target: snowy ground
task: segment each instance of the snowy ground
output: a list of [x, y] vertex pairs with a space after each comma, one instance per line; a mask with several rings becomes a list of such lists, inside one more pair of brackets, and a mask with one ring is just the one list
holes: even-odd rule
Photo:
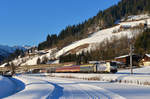
[[[135, 74], [142, 75], [150, 75], [150, 66], [146, 66], [144, 67], [133, 69], [133, 73]], [[117, 74], [130, 74], [130, 69], [126, 69], [128, 70], [119, 70]]]
[[[11, 95], [16, 93], [24, 89], [24, 83], [19, 80], [18, 80], [14, 78], [8, 78], [0, 76], [0, 99]], [[20, 86], [21, 85], [23, 86]]]
[[24, 82], [25, 89], [21, 91], [20, 92], [15, 94], [11, 96], [6, 98], [7, 99], [13, 99], [11, 98], [16, 99], [45, 99], [51, 94], [54, 89], [54, 86], [49, 82], [45, 80], [40, 79], [42, 78], [42, 76], [40, 77], [32, 77], [23, 75], [19, 75], [21, 76], [14, 77]]
[[[123, 84], [115, 83], [111, 82], [101, 81], [91, 81], [72, 78], [63, 78], [53, 77], [37, 74], [39, 75], [31, 74], [26, 74], [22, 75], [19, 75], [15, 77], [17, 79], [25, 83], [20, 85], [15, 88], [19, 88], [24, 86], [24, 89], [21, 90], [17, 93], [11, 96], [7, 95], [10, 96], [5, 98], [6, 99], [149, 99], [150, 95], [150, 86], [142, 86]], [[2, 95], [2, 91], [0, 91], [0, 95]], [[12, 92], [14, 89], [12, 88]], [[9, 85], [10, 89], [11, 89], [11, 88]]]
[[[130, 70], [122, 70], [120, 71], [116, 74], [84, 74], [74, 73], [76, 74], [70, 73], [59, 73], [54, 75], [66, 77], [65, 76], [66, 74], [69, 78], [51, 77], [50, 74], [25, 74], [17, 75], [13, 78], [8, 78], [0, 76], [0, 99], [2, 98], [9, 99], [84, 99], [135, 99], [149, 99], [150, 95], [150, 85], [135, 84], [134, 82], [137, 82], [138, 79], [140, 83], [141, 82], [150, 81], [150, 67], [142, 67], [144, 68], [140, 68], [134, 69], [134, 74], [130, 76]], [[114, 79], [119, 79], [128, 81], [132, 81], [132, 82], [131, 84], [127, 83], [109, 82]], [[83, 80], [78, 78], [85, 78], [98, 77], [104, 81]], [[73, 76], [76, 78], [70, 78], [73, 77]]]

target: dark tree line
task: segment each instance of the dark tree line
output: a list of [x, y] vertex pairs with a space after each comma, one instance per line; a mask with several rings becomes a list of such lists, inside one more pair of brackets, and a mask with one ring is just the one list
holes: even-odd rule
[[58, 59], [60, 59], [60, 63], [71, 62], [75, 62], [77, 64], [85, 63], [83, 64], [89, 63], [87, 62], [91, 60], [92, 59], [88, 56], [91, 55], [87, 52], [88, 53], [83, 52], [82, 53], [77, 55], [78, 54], [71, 54], [59, 56], [61, 57]]
[[54, 35], [48, 35], [46, 41], [43, 42], [38, 45], [38, 49], [40, 50], [50, 48], [55, 45], [57, 44], [58, 40], [58, 39], [57, 35], [53, 34]]

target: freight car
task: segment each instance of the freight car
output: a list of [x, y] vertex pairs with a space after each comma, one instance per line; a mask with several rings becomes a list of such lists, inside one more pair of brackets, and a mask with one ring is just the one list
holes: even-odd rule
[[100, 62], [98, 63], [85, 64], [81, 65], [72, 65], [64, 66], [54, 67], [50, 68], [49, 72], [53, 72], [54, 74], [54, 72], [59, 73], [103, 73], [101, 72], [106, 73], [116, 73], [117, 71], [117, 66], [116, 62]]

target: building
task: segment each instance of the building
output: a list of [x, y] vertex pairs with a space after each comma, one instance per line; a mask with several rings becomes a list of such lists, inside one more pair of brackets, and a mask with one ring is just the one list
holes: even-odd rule
[[[130, 55], [122, 55], [124, 56], [115, 57], [115, 61], [117, 61], [125, 64], [125, 66], [130, 66]], [[134, 55], [136, 54], [132, 55], [133, 65], [133, 66], [137, 66], [141, 58], [139, 55]]]
[[150, 54], [145, 54], [141, 61], [142, 64], [140, 65], [146, 66], [150, 66]]
[[38, 50], [36, 46], [35, 46], [28, 48], [25, 52], [25, 54], [26, 56], [31, 55], [29, 56], [35, 55], [37, 55], [35, 54], [39, 51]]

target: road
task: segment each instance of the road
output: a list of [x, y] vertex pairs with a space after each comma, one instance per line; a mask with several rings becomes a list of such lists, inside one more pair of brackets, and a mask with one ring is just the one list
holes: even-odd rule
[[40, 75], [20, 75], [16, 77], [16, 78], [22, 81], [24, 84], [19, 86], [25, 86], [25, 88], [13, 95], [6, 98], [7, 99], [50, 99], [149, 99], [150, 95], [150, 87], [144, 86], [128, 85], [115, 83], [96, 81], [89, 81], [76, 79], [70, 78], [66, 78], [48, 77]]

